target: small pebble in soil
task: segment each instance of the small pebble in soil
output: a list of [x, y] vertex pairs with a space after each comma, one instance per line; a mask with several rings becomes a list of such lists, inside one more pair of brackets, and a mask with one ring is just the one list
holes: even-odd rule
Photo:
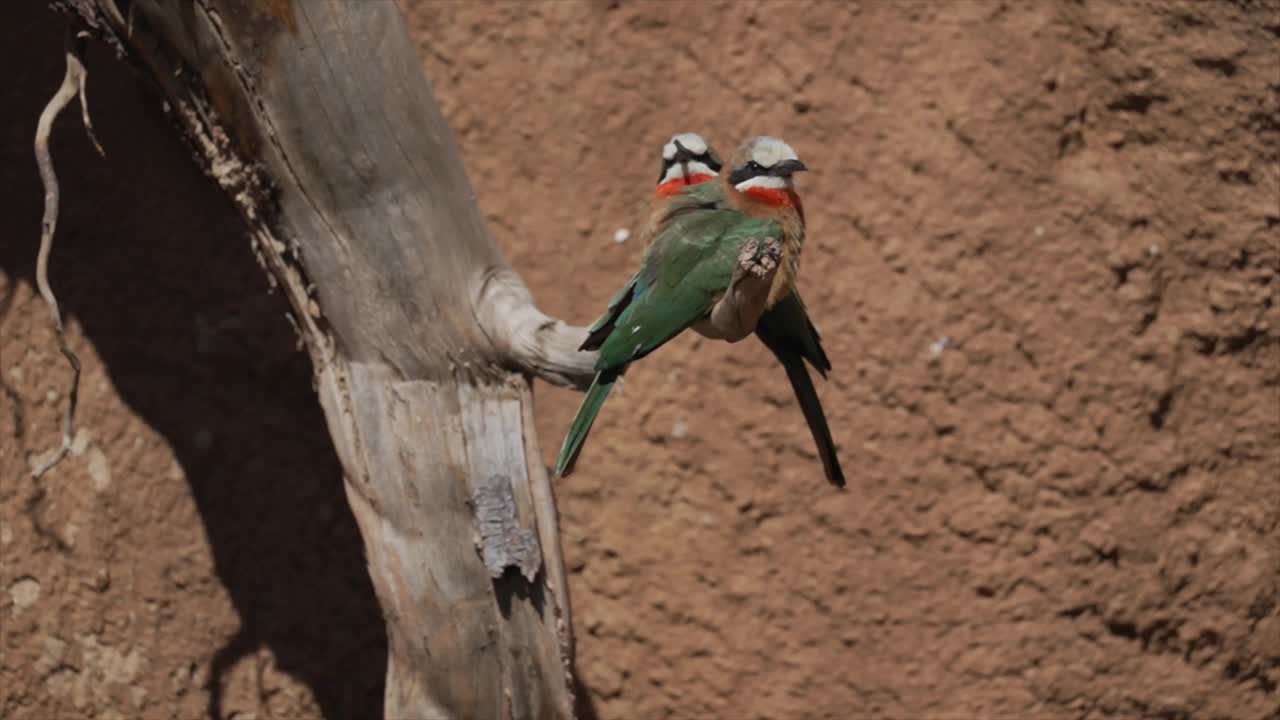
[[671, 436], [675, 439], [682, 439], [688, 436], [688, 425], [684, 418], [679, 418], [674, 421], [671, 432]]
[[94, 447], [89, 452], [87, 461], [88, 469], [92, 482], [92, 486], [95, 492], [104, 492], [110, 487], [112, 479], [111, 467], [107, 458], [100, 448]]
[[13, 582], [9, 588], [13, 611], [15, 616], [25, 609], [32, 606], [38, 601], [41, 591], [40, 582], [28, 576], [20, 578]]
[[631, 234], [630, 230], [624, 227], [616, 230], [613, 236], [614, 242], [620, 244], [625, 242], [630, 238]]
[[944, 335], [940, 337], [932, 343], [929, 348], [930, 354], [935, 357], [941, 354], [950, 344], [950, 338]]

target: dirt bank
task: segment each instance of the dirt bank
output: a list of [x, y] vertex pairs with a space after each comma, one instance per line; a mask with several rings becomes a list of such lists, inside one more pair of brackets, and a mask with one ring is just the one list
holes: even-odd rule
[[[723, 148], [756, 132], [785, 136], [814, 170], [800, 180], [811, 225], [802, 284], [836, 370], [820, 388], [850, 480], [846, 494], [829, 489], [781, 371], [755, 341], [729, 346], [684, 337], [636, 367], [604, 412], [574, 476], [559, 486], [584, 678], [601, 718], [1280, 718], [1280, 64], [1280, 12], [1274, 4], [1182, 3], [407, 3], [408, 17], [495, 236], [549, 313], [589, 322], [637, 263], [642, 247], [613, 242], [654, 179], [657, 148], [672, 131], [702, 130]], [[0, 105], [6, 232], [0, 254], [0, 717], [358, 717], [379, 706], [386, 642], [305, 360], [226, 203], [194, 167], [154, 102], [99, 48], [89, 92], [107, 159], [95, 157], [70, 114], [59, 123], [54, 151], [64, 172], [64, 213], [52, 272], [85, 364], [79, 452], [38, 492], [24, 476], [29, 456], [53, 445], [66, 374], [32, 283], [41, 194], [29, 148], [39, 108], [61, 78], [58, 22], [40, 8], [5, 7], [3, 23], [24, 40], [0, 48], [12, 76]], [[558, 445], [578, 396], [539, 385], [538, 429], [549, 455]]]

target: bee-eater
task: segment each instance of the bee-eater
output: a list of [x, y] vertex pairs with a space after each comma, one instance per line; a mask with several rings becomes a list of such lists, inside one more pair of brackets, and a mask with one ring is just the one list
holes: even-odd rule
[[[756, 326], [756, 334], [782, 364], [813, 436], [827, 477], [834, 484], [843, 488], [845, 481], [824, 412], [805, 364], [807, 360], [825, 378], [832, 366], [821, 344], [819, 334], [808, 316], [797, 289], [793, 270], [791, 274], [791, 291], [770, 304]], [[714, 150], [703, 137], [694, 133], [675, 135], [663, 149], [664, 164], [655, 196], [660, 212], [682, 184], [695, 184], [716, 179], [713, 175], [702, 173], [702, 168], [691, 163], [684, 173], [675, 162], [681, 148], [695, 149], [712, 160], [706, 166], [718, 172], [721, 164]], [[757, 181], [754, 186], [748, 181], [742, 191], [733, 183], [717, 184], [726, 197], [737, 197], [729, 192], [729, 187], [745, 196], [739, 204], [761, 202], [768, 208], [793, 206], [803, 226], [803, 210], [798, 195], [775, 194], [763, 186], [769, 181]], [[802, 247], [803, 233], [799, 233], [792, 258], [797, 265]], [[780, 211], [762, 210], [766, 214]]]
[[[824, 375], [831, 366], [794, 287], [804, 235], [803, 211], [791, 175], [806, 168], [785, 142], [767, 137], [752, 138], [738, 150], [729, 169], [723, 172], [714, 150], [696, 133], [674, 135], [663, 149], [663, 166], [654, 199], [654, 214], [647, 229], [655, 236], [640, 270], [610, 304], [580, 349], [599, 349], [598, 374], [569, 430], [557, 464], [558, 475], [567, 476], [612, 385], [630, 364], [689, 326], [709, 337], [736, 342], [753, 330], [784, 365], [815, 439], [829, 481], [841, 487], [845, 484], [826, 420], [804, 362], [806, 358]], [[629, 342], [627, 328], [645, 342]], [[668, 298], [676, 301], [676, 307], [663, 307]]]
[[688, 186], [701, 184], [716, 179], [723, 165], [719, 157], [702, 136], [696, 133], [687, 132], [673, 135], [663, 147], [661, 157], [662, 162], [657, 185], [648, 202], [647, 216], [637, 236], [639, 241], [647, 247], [652, 241], [656, 231], [661, 228], [668, 212], [674, 207], [688, 200], [678, 196]]
[[686, 186], [699, 184], [714, 179], [720, 171], [722, 164], [718, 156], [703, 137], [696, 133], [687, 132], [674, 135], [662, 149], [662, 166], [654, 197], [662, 199], [668, 198], [683, 190]]
[[837, 487], [845, 487], [845, 479], [826, 417], [805, 364], [806, 359], [825, 378], [832, 366], [821, 344], [819, 333], [808, 316], [796, 285], [805, 232], [803, 206], [789, 175], [770, 171], [779, 164], [798, 163], [795, 152], [782, 141], [769, 138], [756, 138], [739, 149], [732, 159], [733, 170], [716, 183], [723, 194], [725, 204], [751, 217], [776, 220], [785, 230], [781, 264], [767, 301], [766, 308], [755, 327], [755, 333], [782, 364], [813, 436], [827, 479]]

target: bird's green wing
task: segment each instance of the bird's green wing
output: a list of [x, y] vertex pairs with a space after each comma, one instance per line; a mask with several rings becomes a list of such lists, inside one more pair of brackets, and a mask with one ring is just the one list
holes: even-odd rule
[[[666, 248], [670, 241], [670, 234], [663, 233], [677, 223], [688, 223], [698, 216], [706, 217], [709, 211], [724, 210], [723, 193], [719, 182], [707, 182], [686, 187], [670, 199], [664, 207], [664, 213], [658, 221], [654, 234], [655, 239], [646, 250], [642, 260], [642, 267], [660, 261], [651, 257], [656, 249]], [[578, 350], [597, 350], [612, 331], [620, 313], [631, 302], [640, 273], [636, 273], [614, 297], [607, 306], [607, 310], [589, 328], [589, 335]]]
[[638, 275], [632, 277], [624, 287], [609, 303], [606, 311], [589, 327], [588, 336], [579, 348], [580, 351], [587, 350], [597, 350], [613, 330], [619, 314], [631, 301]]
[[672, 217], [645, 255], [642, 267], [605, 318], [598, 322], [599, 329], [596, 333], [600, 355], [596, 367], [600, 370], [620, 367], [648, 354], [703, 317], [723, 294], [731, 282], [740, 249], [751, 239], [783, 241], [783, 227], [774, 220], [751, 218], [733, 210], [705, 208]]

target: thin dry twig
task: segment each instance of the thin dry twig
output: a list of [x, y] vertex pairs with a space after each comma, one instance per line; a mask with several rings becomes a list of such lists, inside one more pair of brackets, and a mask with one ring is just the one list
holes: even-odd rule
[[58, 183], [48, 145], [52, 126], [57, 117], [76, 95], [80, 95], [83, 120], [88, 136], [99, 153], [104, 153], [93, 133], [85, 94], [87, 71], [83, 62], [86, 33], [76, 33], [69, 28], [66, 41], [66, 73], [60, 87], [41, 113], [34, 142], [35, 154], [45, 192], [45, 200], [36, 273], [37, 286], [49, 309], [59, 348], [71, 367], [72, 373], [67, 411], [64, 422], [62, 443], [50, 457], [33, 469], [33, 478], [39, 479], [62, 460], [71, 448], [74, 436], [74, 417], [77, 405], [81, 366], [78, 356], [71, 350], [67, 342], [57, 300], [48, 280], [48, 263], [57, 222], [60, 195]]

